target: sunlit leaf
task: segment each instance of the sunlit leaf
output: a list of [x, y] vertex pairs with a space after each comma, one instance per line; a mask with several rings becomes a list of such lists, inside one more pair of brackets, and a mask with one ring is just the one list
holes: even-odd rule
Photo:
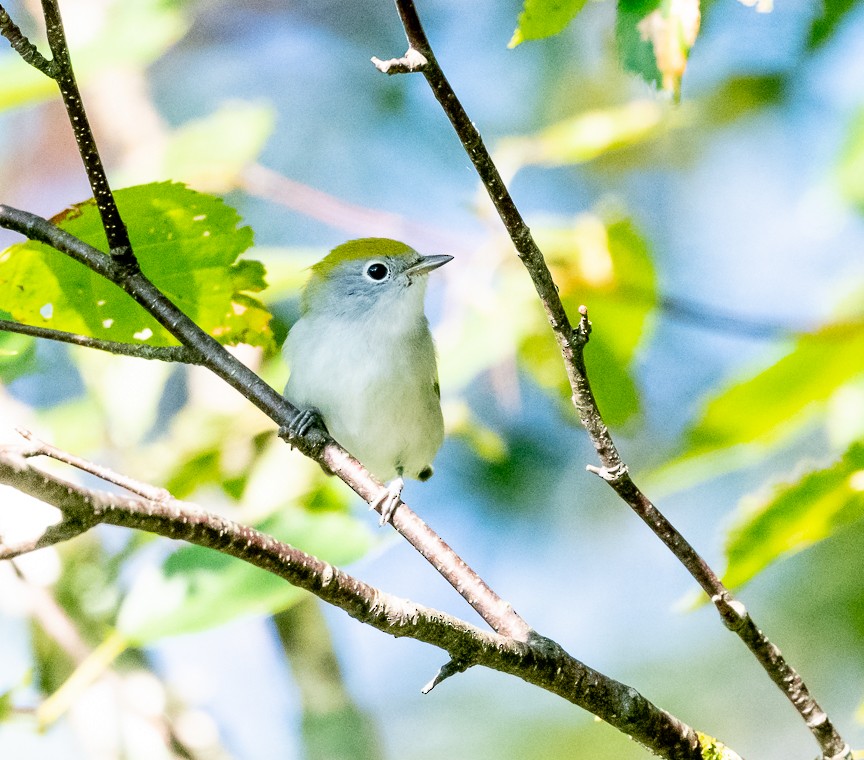
[[512, 172], [525, 165], [557, 166], [584, 163], [611, 151], [637, 144], [658, 135], [662, 130], [668, 110], [664, 105], [653, 100], [637, 100], [618, 107], [588, 111], [566, 120], [554, 124], [533, 135], [507, 138], [500, 141], [496, 147], [496, 159]]
[[851, 321], [831, 324], [798, 340], [792, 351], [778, 362], [758, 373], [731, 385], [709, 400], [700, 417], [688, 434], [685, 457], [749, 443], [770, 443], [781, 440], [806, 422], [818, 403], [826, 400], [841, 386], [864, 372], [864, 321]]
[[[118, 618], [118, 629], [132, 644], [143, 645], [164, 637], [208, 629], [241, 617], [274, 613], [302, 599], [305, 592], [273, 574], [222, 553], [196, 546], [185, 546], [171, 555], [161, 569], [140, 575], [122, 604]], [[334, 564], [344, 564], [360, 558], [371, 546], [373, 539], [364, 523], [346, 514], [332, 511], [314, 513], [295, 507], [288, 506], [258, 526], [260, 530]]]
[[730, 529], [727, 544], [728, 572], [723, 580], [731, 587], [742, 585], [779, 558], [795, 553], [832, 535], [849, 524], [864, 517], [864, 443], [858, 443], [850, 448], [839, 462], [829, 468], [812, 470], [792, 482], [776, 486], [763, 494], [749, 497], [742, 502], [736, 524]]
[[543, 38], [555, 35], [561, 32], [579, 12], [585, 4], [586, 0], [524, 0], [523, 9], [519, 15], [517, 27], [509, 43], [509, 47], [513, 48], [524, 41]]
[[638, 74], [649, 83], [656, 84], [677, 97], [680, 91], [681, 79], [686, 69], [690, 50], [695, 43], [699, 31], [701, 19], [699, 0], [620, 0], [618, 7], [616, 33], [620, 60], [626, 69]]
[[[163, 0], [117, 0], [107, 5], [103, 16], [98, 13], [95, 6], [87, 13], [85, 26], [76, 26], [74, 13], [66, 20], [67, 33], [77, 81], [84, 84], [102, 70], [128, 66], [144, 66], [159, 57], [168, 47], [182, 36], [188, 27], [188, 20], [176, 3]], [[0, 110], [59, 96], [56, 83], [26, 63], [15, 53], [9, 51], [0, 56]], [[36, 40], [38, 46], [47, 56], [47, 43]]]
[[236, 186], [238, 177], [244, 168], [258, 157], [274, 127], [275, 115], [271, 106], [233, 101], [224, 105], [217, 111], [203, 118], [185, 124], [172, 134], [165, 152], [165, 176], [187, 183], [199, 190], [210, 192], [226, 192]]
[[[534, 232], [551, 268], [563, 302], [572, 319], [578, 319], [578, 307], [583, 304], [587, 305], [594, 328], [585, 354], [592, 386], [605, 419], [610, 424], [622, 424], [639, 410], [637, 388], [628, 370], [636, 349], [645, 334], [650, 314], [656, 302], [656, 278], [648, 245], [630, 220], [623, 219], [605, 223], [595, 216], [583, 215], [572, 226], [555, 228], [535, 226]], [[520, 362], [542, 386], [555, 389], [563, 402], [569, 405], [572, 391], [567, 380], [559, 350], [544, 319], [539, 313], [533, 328], [524, 336], [519, 349]]]
[[[272, 339], [267, 323], [270, 314], [251, 294], [263, 286], [263, 267], [256, 262], [236, 260], [252, 243], [251, 229], [239, 226], [239, 214], [220, 199], [199, 193], [175, 183], [160, 183], [127, 188], [114, 193], [142, 269], [155, 285], [196, 323], [223, 344], [246, 343], [268, 347]], [[0, 299], [14, 318], [22, 322], [127, 343], [141, 342], [153, 345], [175, 345], [175, 339], [123, 291], [70, 258], [42, 244], [30, 241], [9, 247], [0, 256]], [[93, 200], [72, 207], [54, 220], [60, 227], [101, 250], [107, 250], [104, 232]]]

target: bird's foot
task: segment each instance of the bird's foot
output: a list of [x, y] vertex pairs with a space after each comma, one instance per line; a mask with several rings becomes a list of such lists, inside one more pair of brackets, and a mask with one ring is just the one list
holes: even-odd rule
[[400, 496], [404, 486], [403, 478], [399, 476], [388, 484], [385, 489], [374, 501], [370, 502], [370, 510], [375, 510], [380, 507], [381, 516], [378, 525], [383, 526], [391, 520], [396, 509], [401, 502]]
[[326, 432], [326, 427], [319, 411], [314, 408], [300, 411], [288, 425], [279, 427], [278, 436], [293, 446], [298, 439], [303, 439], [311, 429], [317, 428]]

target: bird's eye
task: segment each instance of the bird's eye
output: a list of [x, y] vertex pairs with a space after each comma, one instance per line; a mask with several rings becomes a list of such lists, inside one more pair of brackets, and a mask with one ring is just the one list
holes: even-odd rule
[[374, 281], [383, 281], [389, 274], [389, 270], [387, 266], [380, 262], [371, 263], [366, 269], [365, 273], [367, 277]]

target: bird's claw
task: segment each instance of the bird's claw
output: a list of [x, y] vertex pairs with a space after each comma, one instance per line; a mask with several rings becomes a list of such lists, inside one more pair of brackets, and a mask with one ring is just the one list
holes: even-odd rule
[[401, 495], [404, 485], [403, 477], [398, 477], [390, 482], [374, 501], [370, 502], [370, 510], [380, 509], [381, 516], [379, 522], [382, 527], [390, 521], [396, 509], [401, 502]]
[[279, 437], [291, 443], [298, 438], [304, 438], [312, 428], [316, 428], [327, 431], [322, 416], [317, 409], [312, 408], [310, 409], [301, 410], [287, 426], [280, 426], [278, 433]]

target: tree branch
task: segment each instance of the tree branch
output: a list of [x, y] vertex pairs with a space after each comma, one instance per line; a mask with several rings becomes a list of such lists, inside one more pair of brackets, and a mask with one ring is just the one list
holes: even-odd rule
[[[0, 226], [16, 231], [31, 239], [40, 241], [73, 258], [122, 288], [151, 314], [206, 367], [243, 395], [284, 429], [300, 412], [257, 375], [228, 352], [167, 299], [137, 268], [130, 268], [36, 215], [0, 204]], [[468, 602], [494, 630], [522, 641], [527, 639], [531, 627], [503, 600], [432, 530], [403, 502], [390, 522]], [[305, 438], [291, 441], [296, 447], [337, 475], [367, 502], [373, 502], [384, 488], [359, 462], [321, 430], [313, 429]]]
[[199, 357], [184, 346], [151, 346], [140, 344], [131, 344], [94, 338], [54, 329], [34, 326], [0, 319], [0, 331], [20, 334], [100, 350], [114, 354], [144, 359], [189, 364], [200, 364]]
[[102, 221], [111, 254], [118, 262], [137, 269], [137, 262], [133, 253], [126, 226], [118, 210], [83, 104], [72, 66], [71, 59], [57, 0], [42, 0], [48, 40], [53, 58], [52, 62], [53, 76], [58, 85], [85, 169]]
[[[573, 395], [573, 404], [594, 446], [602, 467], [588, 466], [590, 470], [602, 476], [675, 555], [711, 598], [728, 627], [739, 635], [772, 679], [781, 689], [804, 720], [822, 750], [824, 759], [851, 758], [851, 752], [824, 712], [808, 692], [801, 678], [785, 661], [779, 651], [757, 628], [742, 605], [735, 600], [704, 560], [634, 484], [603, 420], [591, 389], [584, 359], [584, 348], [591, 332], [586, 308], [581, 306], [579, 326], [573, 329], [544, 258], [499, 173], [479, 133], [455, 93], [437, 61], [412, 0], [394, 0], [410, 46], [406, 56], [383, 68], [377, 63], [379, 70], [396, 73], [420, 70], [460, 139], [534, 284], [561, 352]], [[742, 610], [742, 624], [731, 624], [730, 609]], [[424, 60], [423, 65], [413, 69], [399, 65], [401, 60], [412, 61]]]
[[13, 49], [21, 56], [24, 61], [40, 71], [47, 76], [53, 79], [55, 78], [55, 68], [52, 62], [46, 59], [29, 39], [22, 33], [20, 29], [12, 20], [5, 9], [0, 4], [0, 34], [9, 41]]
[[740, 760], [738, 755], [656, 707], [633, 688], [608, 677], [570, 656], [556, 643], [533, 632], [525, 642], [482, 630], [458, 618], [376, 589], [332, 565], [248, 527], [176, 500], [151, 500], [88, 489], [39, 470], [16, 451], [0, 448], [0, 481], [62, 510], [64, 521], [94, 524], [103, 523], [137, 529], [215, 549], [268, 571], [342, 609], [357, 620], [397, 637], [409, 637], [446, 650], [453, 664], [445, 665], [437, 679], [477, 664], [513, 675], [555, 694], [595, 714], [661, 756], [673, 760], [703, 760], [708, 749], [714, 749], [721, 760]]

